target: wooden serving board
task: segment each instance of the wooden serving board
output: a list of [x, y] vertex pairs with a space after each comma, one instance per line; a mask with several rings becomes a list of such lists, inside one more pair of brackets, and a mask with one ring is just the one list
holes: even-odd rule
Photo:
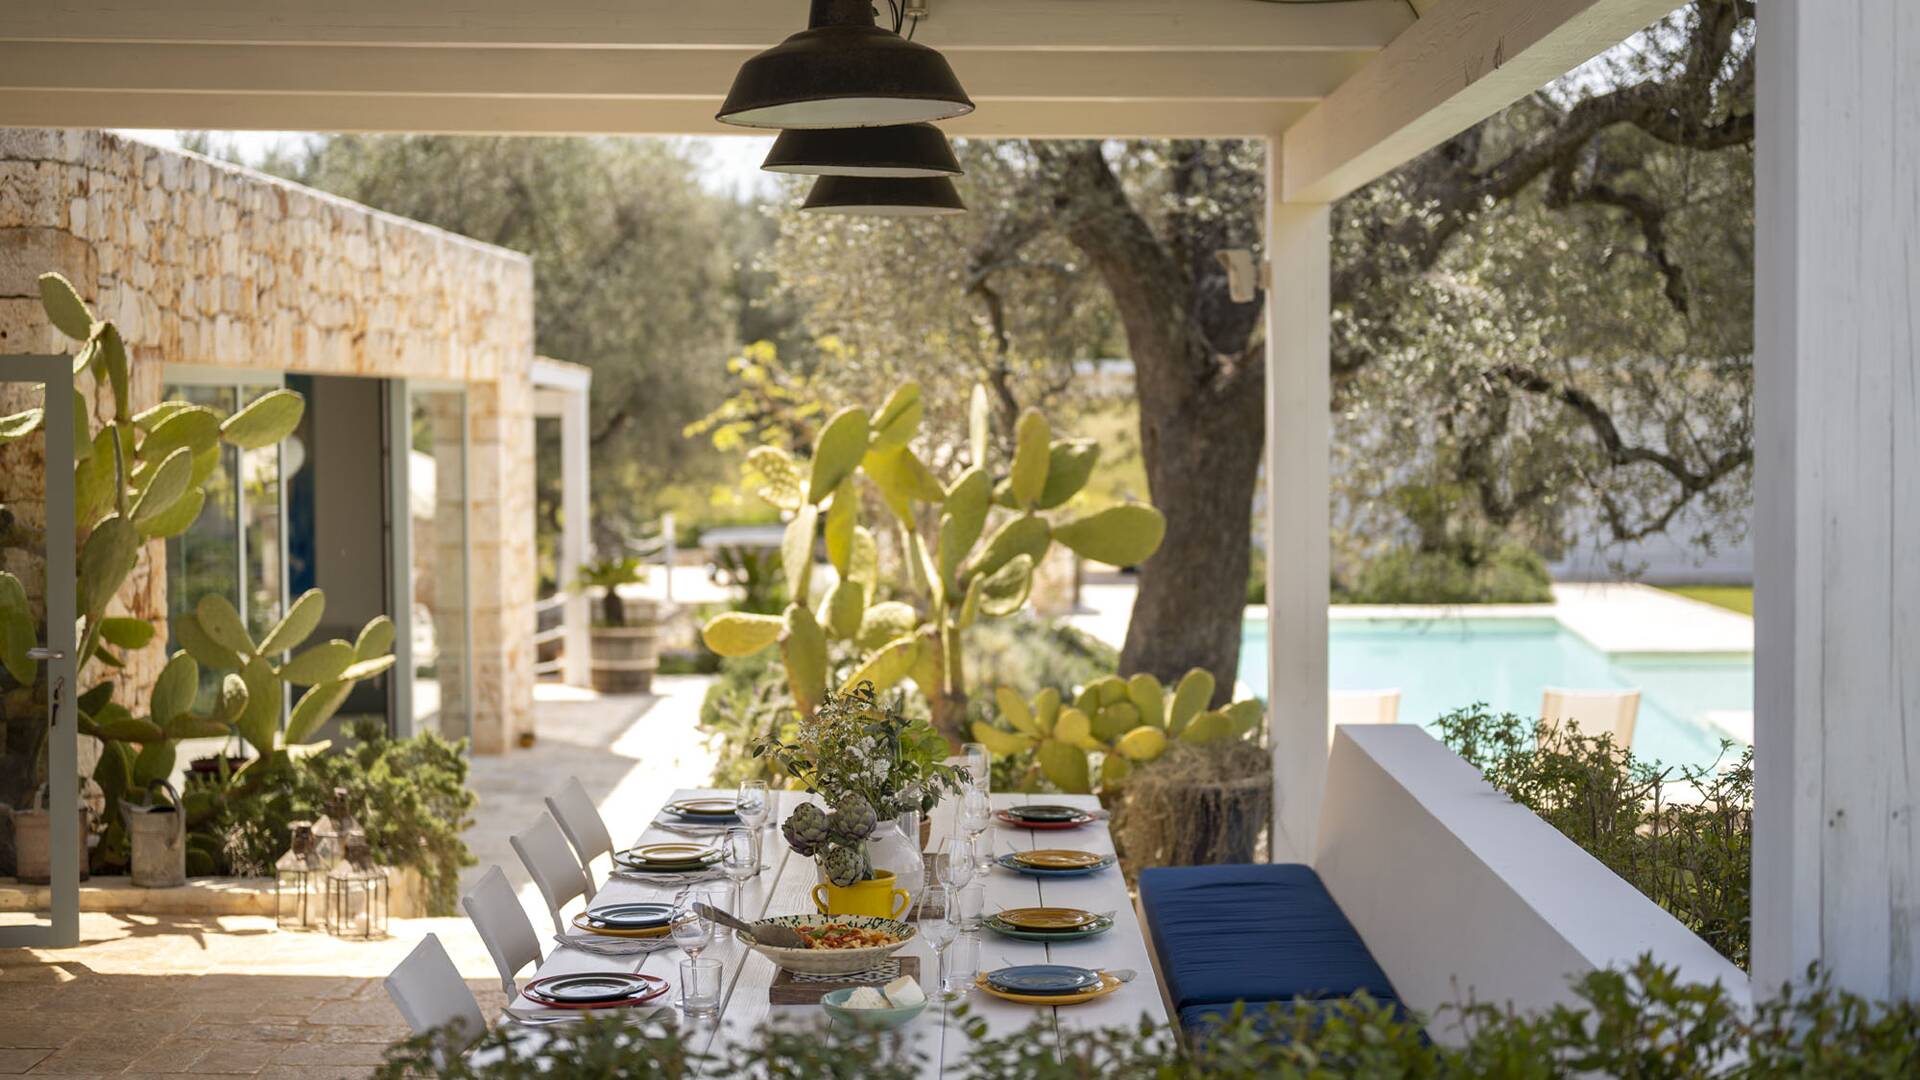
[[[769, 987], [769, 1003], [776, 1005], [817, 1005], [824, 995], [835, 990], [861, 986], [882, 987], [891, 977], [872, 982], [844, 978], [816, 981], [799, 981], [790, 971], [779, 969]], [[918, 956], [897, 955], [893, 958], [899, 965], [898, 974], [918, 978], [920, 964]]]

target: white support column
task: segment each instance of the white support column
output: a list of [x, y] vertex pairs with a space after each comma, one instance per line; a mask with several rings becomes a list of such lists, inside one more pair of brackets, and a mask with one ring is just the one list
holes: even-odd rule
[[1330, 214], [1328, 205], [1281, 202], [1277, 139], [1269, 157], [1268, 254], [1273, 269], [1268, 304], [1267, 347], [1268, 668], [1270, 726], [1275, 776], [1274, 861], [1307, 861], [1313, 850], [1328, 761], [1328, 621], [1330, 546], [1329, 476], [1330, 466]]
[[563, 660], [565, 683], [586, 687], [590, 682], [590, 600], [576, 585], [580, 569], [589, 559], [590, 486], [589, 482], [590, 450], [588, 439], [588, 397], [584, 389], [567, 392], [561, 418], [562, 496], [562, 527], [558, 553], [559, 585], [566, 595], [563, 619], [565, 628]]
[[1779, 0], [1760, 21], [1756, 372], [1756, 791], [1753, 972], [1756, 988], [1772, 991], [1817, 960], [1847, 989], [1878, 998], [1920, 996], [1920, 677], [1920, 266], [1920, 5], [1907, 0]]

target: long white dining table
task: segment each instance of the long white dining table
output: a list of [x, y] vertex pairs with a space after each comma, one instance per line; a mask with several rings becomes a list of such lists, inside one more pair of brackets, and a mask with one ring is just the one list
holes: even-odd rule
[[[1110, 971], [1133, 970], [1137, 977], [1106, 996], [1073, 1006], [1040, 1007], [1010, 1002], [974, 989], [965, 999], [971, 1015], [983, 1022], [990, 1037], [1012, 1034], [1039, 1020], [1057, 1031], [1136, 1024], [1144, 1014], [1160, 1026], [1168, 1020], [1151, 968], [1144, 938], [1118, 865], [1088, 876], [1038, 878], [995, 867], [985, 881], [986, 913], [1022, 906], [1069, 906], [1112, 915], [1114, 926], [1105, 934], [1075, 942], [1045, 943], [1006, 938], [984, 929], [979, 930], [981, 971], [1012, 964], [1059, 963]], [[727, 1044], [750, 1041], [761, 1026], [787, 1018], [819, 1018], [818, 1005], [771, 1005], [768, 992], [777, 970], [772, 962], [716, 927], [715, 944], [702, 955], [722, 960], [725, 972], [719, 1016], [704, 1021], [681, 1020], [696, 1048], [721, 1051]], [[790, 791], [778, 793], [778, 808], [764, 836], [762, 874], [744, 884], [737, 914], [746, 919], [814, 912], [810, 893], [818, 878], [812, 860], [790, 851], [775, 824], [806, 796]], [[923, 1077], [960, 1076], [971, 1040], [950, 1006], [935, 1001], [901, 1033], [924, 1062]], [[675, 947], [637, 956], [613, 957], [555, 945], [538, 966], [537, 976], [612, 970], [647, 972], [665, 978], [672, 987], [662, 1005], [679, 997], [678, 965], [686, 956]], [[995, 822], [988, 833], [996, 854], [1043, 847], [1064, 847], [1106, 854], [1115, 850], [1103, 816], [1074, 830], [1036, 831]], [[591, 905], [671, 899], [680, 888], [612, 877], [601, 886]], [[1033, 801], [1098, 810], [1097, 800], [1090, 796], [995, 794], [996, 811]], [[918, 937], [899, 953], [919, 957], [921, 982], [930, 997], [937, 988], [937, 964], [932, 948]], [[930, 850], [955, 832], [957, 800], [946, 800], [931, 815]], [[512, 1013], [539, 1018], [553, 1012], [522, 996], [509, 1006]], [[637, 843], [656, 843], [687, 838], [650, 824]], [[727, 792], [683, 788], [672, 797], [726, 796]], [[729, 884], [721, 879], [707, 886], [725, 891]], [[528, 1040], [529, 1050], [545, 1040]]]

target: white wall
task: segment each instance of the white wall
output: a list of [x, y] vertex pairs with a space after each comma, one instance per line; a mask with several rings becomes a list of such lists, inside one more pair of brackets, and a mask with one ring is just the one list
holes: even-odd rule
[[[1335, 733], [1314, 866], [1408, 1006], [1428, 1014], [1467, 998], [1540, 1010], [1559, 1002], [1574, 1003], [1569, 980], [1598, 968], [1625, 966], [1649, 951], [1688, 981], [1720, 981], [1745, 1000], [1746, 975], [1671, 916], [1532, 812], [1491, 788], [1472, 767], [1416, 725], [1340, 726]], [[1429, 1032], [1445, 1042], [1458, 1038], [1443, 1022]]]
[[1756, 366], [1756, 800], [1754, 964], [1755, 985], [1775, 987], [1821, 961], [1840, 985], [1874, 997], [1920, 997], [1920, 667], [1920, 5], [1908, 0], [1776, 0], [1760, 18]]

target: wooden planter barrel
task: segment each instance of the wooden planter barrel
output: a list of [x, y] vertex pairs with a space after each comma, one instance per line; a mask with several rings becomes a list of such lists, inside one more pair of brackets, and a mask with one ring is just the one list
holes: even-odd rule
[[629, 604], [629, 616], [640, 615], [636, 625], [622, 627], [596, 626], [591, 629], [591, 687], [599, 693], [650, 693], [652, 680], [658, 665], [660, 627], [652, 609], [633, 611], [640, 605]]

